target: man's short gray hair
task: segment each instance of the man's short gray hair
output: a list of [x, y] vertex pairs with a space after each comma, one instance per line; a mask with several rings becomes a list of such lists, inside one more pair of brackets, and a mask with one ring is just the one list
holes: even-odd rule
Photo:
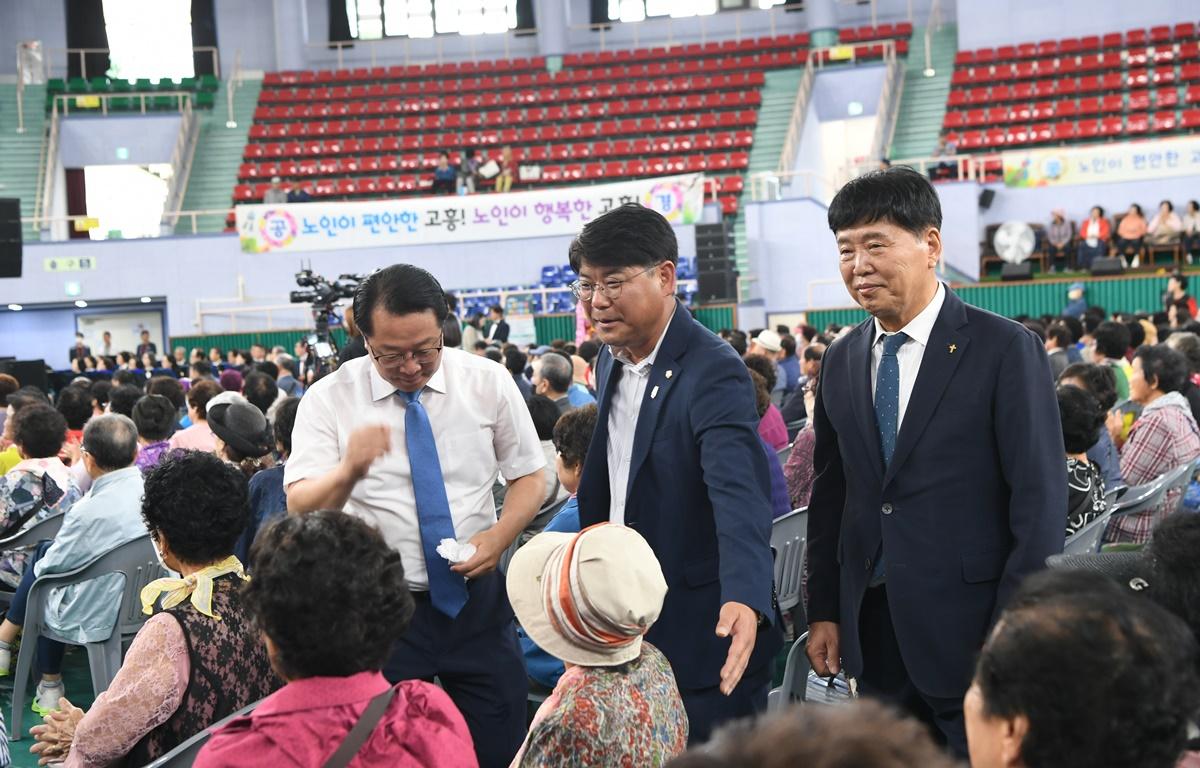
[[540, 358], [540, 363], [539, 375], [554, 392], [565, 394], [569, 389], [573, 380], [573, 364], [563, 355], [556, 353], [548, 353]]
[[91, 418], [87, 423], [84, 430], [82, 445], [101, 470], [112, 471], [125, 468], [133, 464], [138, 452], [138, 434], [136, 426], [132, 419], [124, 415], [111, 413]]

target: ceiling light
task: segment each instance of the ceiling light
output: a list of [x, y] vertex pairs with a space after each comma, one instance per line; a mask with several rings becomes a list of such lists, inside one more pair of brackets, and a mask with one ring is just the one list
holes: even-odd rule
[[9, 310], [14, 311], [20, 311], [23, 309], [22, 305], [15, 303], [11, 303], [7, 305]]
[[144, 304], [151, 303], [152, 299], [148, 296], [144, 296], [140, 298], [140, 302]]
[[86, 308], [88, 305], [87, 301], [80, 299], [73, 302], [77, 308]]

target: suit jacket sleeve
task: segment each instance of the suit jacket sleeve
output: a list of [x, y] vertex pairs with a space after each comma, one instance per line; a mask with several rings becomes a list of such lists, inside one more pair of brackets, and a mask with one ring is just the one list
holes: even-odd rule
[[839, 565], [837, 557], [842, 519], [846, 496], [844, 472], [837, 434], [830, 421], [824, 405], [825, 380], [836, 361], [828, 352], [821, 373], [812, 416], [815, 435], [813, 462], [815, 478], [810, 498], [807, 532], [808, 582], [808, 601], [807, 612], [809, 621], [839, 621], [840, 582]]
[[993, 623], [1025, 576], [1044, 567], [1048, 556], [1062, 551], [1065, 539], [1063, 530], [1067, 507], [1067, 481], [1065, 469], [1065, 452], [1056, 395], [1046, 356], [1036, 338], [1030, 332], [1020, 332], [1009, 344], [1000, 367], [1000, 377], [996, 387], [995, 418], [996, 438], [1002, 473], [1011, 491], [1008, 522], [1013, 542], [1001, 579]]
[[699, 448], [701, 468], [714, 516], [720, 567], [721, 603], [735, 602], [745, 604], [768, 619], [773, 619], [773, 561], [770, 545], [770, 535], [773, 513], [769, 496], [770, 475], [766, 456], [756, 430], [757, 420], [753, 389], [745, 368], [723, 359], [701, 379], [706, 383], [695, 391], [691, 406], [693, 426]]

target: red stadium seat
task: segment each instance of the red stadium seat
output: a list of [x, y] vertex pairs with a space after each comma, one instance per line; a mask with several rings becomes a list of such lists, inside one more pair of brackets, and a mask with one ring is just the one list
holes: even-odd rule
[[1152, 129], [1156, 132], [1168, 132], [1176, 130], [1176, 117], [1174, 111], [1166, 111], [1164, 112], [1158, 112], [1153, 115]]
[[1150, 127], [1150, 117], [1144, 113], [1136, 113], [1127, 115], [1125, 130], [1126, 134], [1137, 135], [1146, 133]]
[[1200, 109], [1185, 109], [1182, 113], [1179, 125], [1181, 128], [1185, 128], [1189, 130], [1195, 130], [1200, 128]]
[[[1081, 139], [1093, 139], [1099, 137], [1100, 133], [1100, 123], [1094, 118], [1086, 120], [1081, 120], [1077, 126], [1077, 136]], [[1119, 134], [1119, 126], [1117, 131]]]
[[1033, 143], [1044, 143], [1052, 139], [1053, 133], [1053, 128], [1051, 124], [1047, 123], [1038, 123], [1030, 127], [1030, 141]]
[[1158, 108], [1170, 107], [1174, 107], [1178, 106], [1179, 101], [1177, 88], [1171, 87], [1167, 88], [1160, 88], [1154, 92], [1154, 106]]
[[1149, 91], [1143, 89], [1141, 90], [1133, 90], [1129, 92], [1129, 99], [1127, 109], [1131, 111], [1143, 111], [1149, 108], [1150, 104], [1150, 96]]
[[1053, 128], [1053, 140], [1061, 142], [1073, 141], [1078, 135], [1078, 127], [1076, 123], [1072, 121], [1063, 121], [1055, 124]]

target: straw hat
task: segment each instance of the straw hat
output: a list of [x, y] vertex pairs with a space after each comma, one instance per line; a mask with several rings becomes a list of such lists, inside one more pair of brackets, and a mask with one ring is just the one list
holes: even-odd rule
[[542, 532], [516, 551], [508, 567], [507, 588], [513, 610], [528, 636], [545, 651], [567, 663], [596, 667], [619, 666], [640, 656], [642, 637], [658, 618], [668, 588], [653, 550], [640, 535], [628, 527], [600, 523], [577, 534]]

